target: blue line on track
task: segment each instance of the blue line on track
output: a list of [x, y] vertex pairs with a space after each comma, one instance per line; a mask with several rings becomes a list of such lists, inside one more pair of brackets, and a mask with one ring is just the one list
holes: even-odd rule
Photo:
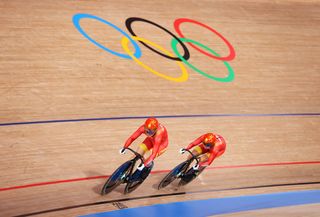
[[[214, 117], [259, 117], [280, 116], [320, 116], [320, 113], [272, 113], [268, 114], [204, 114], [182, 115], [170, 115], [156, 116], [152, 116], [160, 119], [163, 118], [193, 118]], [[73, 119], [51, 120], [34, 121], [22, 122], [0, 123], [0, 126], [25, 125], [39, 124], [58, 123], [75, 122], [96, 121], [104, 121], [119, 120], [140, 119], [144, 119], [149, 117], [151, 116], [124, 116], [122, 117], [115, 117], [95, 118], [91, 118]]]
[[247, 196], [231, 197], [189, 201], [171, 203], [167, 204], [156, 204], [156, 205], [125, 209], [87, 215], [84, 217], [118, 217], [122, 216], [131, 217], [147, 217], [151, 216], [156, 217], [174, 217], [178, 216], [189, 217], [200, 217], [217, 215], [247, 211], [258, 210], [272, 208], [310, 204], [316, 204], [320, 203], [320, 190], [308, 190], [304, 191], [300, 191], [266, 194], [253, 195]]

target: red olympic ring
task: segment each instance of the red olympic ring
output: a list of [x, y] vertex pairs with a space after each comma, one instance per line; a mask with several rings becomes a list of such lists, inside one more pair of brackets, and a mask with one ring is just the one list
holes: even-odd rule
[[195, 45], [189, 42], [187, 43], [191, 46], [200, 52], [212, 58], [225, 61], [230, 61], [235, 58], [235, 51], [233, 47], [222, 35], [212, 28], [202, 23], [195, 20], [190, 19], [186, 18], [179, 18], [174, 21], [174, 27], [179, 36], [183, 38], [186, 38], [182, 33], [179, 26], [183, 23], [187, 22], [189, 23], [193, 23], [201, 26], [209, 30], [214, 33], [222, 39], [228, 47], [230, 52], [231, 53], [227, 56], [223, 57], [219, 57], [211, 54], [201, 49]]

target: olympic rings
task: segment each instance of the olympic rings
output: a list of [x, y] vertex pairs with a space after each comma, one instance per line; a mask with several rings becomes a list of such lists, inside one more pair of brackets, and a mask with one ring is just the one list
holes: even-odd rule
[[[221, 82], [230, 82], [234, 80], [234, 72], [230, 65], [225, 61], [223, 61], [224, 64], [227, 68], [229, 72], [229, 75], [225, 78], [221, 78], [210, 75], [202, 71], [191, 64], [184, 59], [178, 51], [177, 46], [178, 41], [174, 39], [173, 39], [171, 44], [174, 51], [177, 56], [182, 59], [183, 62], [191, 68], [202, 75], [210, 79], [215, 80]], [[204, 45], [196, 41], [189, 39], [183, 38], [179, 38], [184, 42], [188, 42], [194, 44], [195, 44], [208, 51], [214, 54], [219, 57], [219, 56], [216, 52]]]
[[[129, 17], [125, 22], [126, 26], [128, 30], [133, 36], [137, 36], [132, 29], [131, 25], [132, 25], [133, 22], [138, 21], [149, 23], [153, 25], [158, 27], [166, 32], [175, 38], [181, 45], [184, 50], [184, 56], [183, 54], [184, 59], [188, 60], [190, 58], [190, 54], [187, 48], [180, 40], [180, 39], [171, 32], [165, 28], [153, 22], [142, 18], [134, 17]], [[181, 61], [181, 59], [180, 58], [166, 55], [156, 50], [144, 43], [145, 42], [140, 41], [143, 45], [155, 52], [164, 57], [167, 58], [174, 60]]]
[[222, 39], [227, 45], [230, 51], [230, 53], [228, 56], [224, 57], [218, 57], [204, 51], [200, 49], [196, 46], [191, 43], [189, 43], [190, 45], [200, 52], [210, 57], [220, 60], [230, 61], [230, 60], [234, 59], [235, 55], [235, 51], [233, 47], [222, 35], [212, 28], [204, 24], [194, 20], [186, 18], [180, 18], [174, 21], [174, 27], [180, 37], [185, 38], [185, 37], [182, 33], [179, 27], [181, 24], [182, 23], [186, 22], [193, 23], [199, 25], [208, 29], [212, 32], [214, 33]]
[[[129, 49], [128, 44], [129, 40], [127, 39], [129, 38], [123, 37], [121, 41], [121, 42], [123, 48], [129, 56], [141, 66], [146, 69], [150, 71], [154, 74], [165, 79], [172, 81], [179, 82], [183, 82], [187, 80], [188, 78], [188, 74], [186, 69], [182, 63], [181, 62], [177, 62], [177, 63], [180, 67], [182, 71], [182, 75], [180, 77], [174, 78], [176, 77], [171, 77], [164, 74], [158, 72], [146, 65], [136, 58]], [[173, 54], [168, 51], [162, 47], [155, 43], [140, 37], [134, 36], [131, 37], [135, 40], [137, 40], [143, 42], [157, 48], [165, 53], [170, 57], [173, 57]], [[175, 40], [177, 43], [174, 45], [176, 46], [178, 42], [179, 41]]]
[[117, 56], [124, 58], [131, 59], [131, 57], [130, 56], [126, 54], [122, 54], [109, 49], [102, 45], [97, 42], [93, 39], [81, 28], [80, 24], [80, 20], [84, 18], [89, 18], [97, 20], [108, 25], [112, 27], [116, 30], [123, 34], [125, 37], [129, 39], [132, 44], [133, 44], [136, 51], [134, 55], [135, 57], [140, 58], [141, 56], [141, 50], [138, 44], [133, 40], [131, 38], [129, 35], [118, 27], [111, 23], [98, 17], [88, 14], [75, 14], [73, 18], [73, 22], [78, 31], [90, 41], [97, 46], [110, 53]]
[[[174, 21], [174, 27], [178, 34], [182, 38], [179, 38], [165, 28], [151, 21], [141, 18], [135, 17], [131, 17], [126, 20], [125, 23], [128, 30], [132, 35], [132, 37], [118, 27], [111, 23], [96, 16], [85, 14], [76, 14], [73, 18], [73, 22], [78, 31], [91, 42], [97, 46], [110, 53], [117, 56], [128, 59], [132, 59], [144, 68], [156, 75], [165, 79], [176, 82], [185, 82], [188, 78], [188, 73], [182, 63], [184, 63], [198, 73], [210, 79], [221, 82], [230, 82], [234, 80], [234, 72], [230, 65], [226, 62], [235, 59], [235, 51], [232, 45], [222, 35], [212, 28], [204, 24], [194, 20], [186, 18], [180, 18]], [[97, 20], [112, 27], [125, 36], [121, 39], [121, 44], [126, 54], [116, 52], [107, 48], [90, 37], [80, 26], [80, 19], [87, 18]], [[222, 57], [210, 48], [196, 41], [185, 38], [180, 29], [180, 25], [186, 22], [193, 23], [201, 26], [209, 30], [221, 38], [228, 47], [230, 52], [228, 56]], [[140, 47], [136, 41], [138, 41], [151, 50], [166, 58], [183, 62], [177, 62], [182, 71], [181, 77], [172, 77], [156, 71], [138, 60], [142, 55]], [[223, 78], [210, 75], [202, 71], [186, 61], [190, 58], [189, 50], [183, 42], [186, 42], [200, 52], [212, 58], [223, 61], [229, 72], [228, 76]], [[155, 26], [165, 31], [173, 37], [171, 44], [173, 50], [177, 57], [173, 54], [159, 45], [146, 39], [137, 36], [132, 29], [132, 23], [136, 21], [146, 22]], [[133, 44], [135, 51], [134, 55], [130, 50], [128, 46], [129, 40]], [[184, 53], [182, 56], [177, 49], [178, 42], [182, 46]]]

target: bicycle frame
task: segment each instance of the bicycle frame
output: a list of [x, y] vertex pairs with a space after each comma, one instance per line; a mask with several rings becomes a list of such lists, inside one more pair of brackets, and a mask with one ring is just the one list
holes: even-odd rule
[[199, 157], [193, 154], [190, 150], [184, 149], [182, 150], [189, 152], [187, 153], [191, 154], [192, 157], [186, 161], [188, 161], [189, 162], [185, 165], [187, 165], [185, 171], [184, 172], [188, 169], [190, 165], [193, 161], [194, 160], [196, 160], [196, 165], [200, 164], [199, 163]]
[[[128, 177], [132, 174], [134, 166], [136, 162], [136, 161], [140, 159], [141, 163], [144, 163], [144, 160], [142, 156], [138, 153], [132, 149], [130, 148], [126, 148], [124, 149], [129, 150], [136, 155], [135, 156], [132, 160], [131, 158], [132, 164], [132, 165], [130, 169], [130, 171], [127, 177]], [[127, 180], [126, 178], [124, 183], [128, 181]]]

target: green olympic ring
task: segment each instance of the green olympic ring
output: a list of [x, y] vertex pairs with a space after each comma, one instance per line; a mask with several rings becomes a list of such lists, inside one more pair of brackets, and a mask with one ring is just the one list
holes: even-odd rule
[[[228, 76], [224, 78], [218, 77], [213, 76], [208, 74], [197, 68], [186, 60], [183, 57], [179, 52], [177, 48], [178, 41], [176, 39], [172, 39], [171, 44], [172, 48], [175, 53], [184, 63], [195, 71], [204, 76], [210, 79], [215, 80], [221, 82], [230, 82], [234, 80], [234, 72], [230, 64], [225, 61], [223, 61], [224, 65], [227, 67], [229, 74]], [[182, 38], [178, 38], [183, 42], [189, 42], [199, 46], [200, 47], [219, 57], [221, 56], [208, 47], [204, 45], [199, 42], [190, 39]]]

